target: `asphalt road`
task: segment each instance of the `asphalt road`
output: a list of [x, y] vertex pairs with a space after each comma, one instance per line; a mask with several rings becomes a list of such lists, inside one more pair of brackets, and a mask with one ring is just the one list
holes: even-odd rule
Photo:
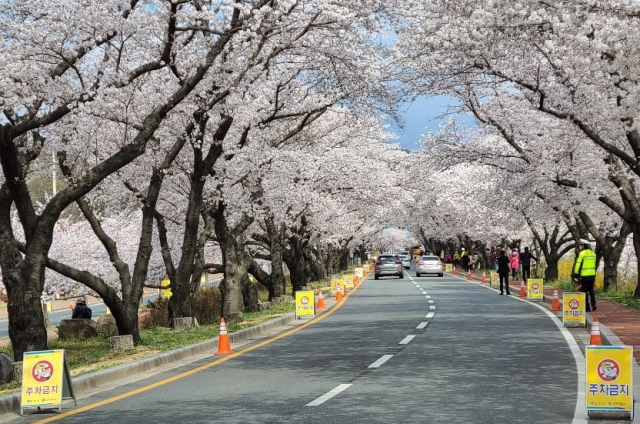
[[[72, 310], [65, 308], [52, 311], [49, 315], [50, 320], [52, 325], [57, 326], [62, 319], [71, 319]], [[107, 308], [105, 304], [101, 302], [95, 302], [88, 305], [92, 311], [92, 318], [96, 319], [107, 312]], [[8, 327], [8, 318], [4, 318], [0, 320], [0, 338], [9, 338]], [[145, 303], [156, 298], [158, 294], [150, 294], [144, 297], [144, 301]]]
[[[61, 415], [59, 423], [125, 423], [361, 423], [572, 423], [576, 406], [578, 377], [575, 360], [563, 334], [546, 314], [535, 306], [453, 277], [415, 277], [413, 270], [402, 279], [384, 278], [377, 281], [370, 277], [333, 313], [311, 326], [211, 367], [149, 390], [128, 393], [184, 372], [187, 368], [172, 371], [80, 400], [78, 407], [101, 404], [72, 416]], [[14, 422], [26, 423], [57, 416], [50, 412], [21, 417]], [[214, 357], [188, 366], [194, 368], [220, 358]], [[65, 404], [62, 411], [73, 411], [73, 404]]]

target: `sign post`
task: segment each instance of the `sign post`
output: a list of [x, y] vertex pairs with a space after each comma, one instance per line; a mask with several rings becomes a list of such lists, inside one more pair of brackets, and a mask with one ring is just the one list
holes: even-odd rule
[[315, 318], [315, 306], [314, 291], [296, 291], [296, 320], [302, 317], [306, 317]]
[[527, 279], [527, 299], [535, 301], [543, 301], [543, 294], [544, 296], [543, 287], [543, 279]]
[[63, 350], [48, 350], [46, 351], [39, 351], [25, 352], [23, 356], [23, 365], [22, 388], [20, 416], [22, 416], [25, 408], [59, 407], [57, 411], [61, 412], [62, 399], [72, 398], [77, 405], [66, 358]]
[[633, 371], [632, 367], [633, 361], [633, 346], [594, 346], [588, 345], [586, 349], [586, 403], [587, 417], [595, 411], [604, 413], [608, 412], [629, 413], [633, 421]]
[[586, 327], [585, 293], [579, 292], [563, 292], [563, 325], [566, 327]]

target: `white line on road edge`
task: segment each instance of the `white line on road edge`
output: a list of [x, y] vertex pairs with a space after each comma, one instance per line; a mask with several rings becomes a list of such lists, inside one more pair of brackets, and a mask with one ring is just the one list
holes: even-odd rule
[[432, 311], [436, 309], [435, 305], [431, 304], [433, 305], [430, 305], [430, 310], [432, 310]]
[[341, 384], [332, 390], [314, 400], [306, 405], [304, 406], [318, 406], [340, 393], [353, 385], [351, 384]]
[[392, 355], [384, 355], [376, 361], [367, 367], [370, 368], [378, 368], [394, 356]]
[[424, 329], [428, 324], [428, 322], [422, 322], [415, 328], [418, 329]]
[[434, 317], [435, 313], [433, 312], [429, 312], [426, 316], [427, 319], [432, 318]]
[[[546, 308], [539, 304], [514, 296], [509, 296], [513, 299], [533, 305], [548, 315], [563, 335], [574, 357], [578, 378], [577, 397], [572, 424], [578, 424], [587, 423], [586, 414], [586, 378], [585, 374], [586, 366], [586, 361], [576, 341], [568, 329], [564, 327], [562, 321]], [[470, 282], [474, 284], [497, 292], [498, 290], [492, 287], [484, 285], [474, 281]], [[453, 276], [461, 280], [462, 278]]]
[[403, 345], [403, 344], [405, 345], [412, 341], [416, 336], [414, 335], [409, 335], [407, 336], [398, 344]]

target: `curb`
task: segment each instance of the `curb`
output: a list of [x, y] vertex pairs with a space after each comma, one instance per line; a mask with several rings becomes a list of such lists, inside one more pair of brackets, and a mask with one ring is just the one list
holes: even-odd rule
[[[209, 352], [213, 354], [218, 346], [218, 336], [198, 343], [175, 349], [145, 358], [72, 378], [74, 392], [79, 393], [138, 374], [196, 355]], [[295, 320], [295, 312], [291, 312], [284, 315], [265, 322], [253, 327], [246, 328], [230, 334], [229, 338], [231, 343], [243, 342], [287, 324]], [[14, 393], [0, 397], [0, 414], [11, 413], [20, 409], [21, 393]], [[330, 310], [333, 305], [325, 309]]]

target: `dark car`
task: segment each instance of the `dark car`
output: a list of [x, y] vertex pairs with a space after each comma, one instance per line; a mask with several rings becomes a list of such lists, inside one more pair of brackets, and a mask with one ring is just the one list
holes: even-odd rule
[[379, 277], [384, 276], [397, 276], [400, 278], [404, 278], [404, 271], [402, 262], [398, 255], [382, 254], [377, 259], [375, 266], [375, 280], [379, 279]]

